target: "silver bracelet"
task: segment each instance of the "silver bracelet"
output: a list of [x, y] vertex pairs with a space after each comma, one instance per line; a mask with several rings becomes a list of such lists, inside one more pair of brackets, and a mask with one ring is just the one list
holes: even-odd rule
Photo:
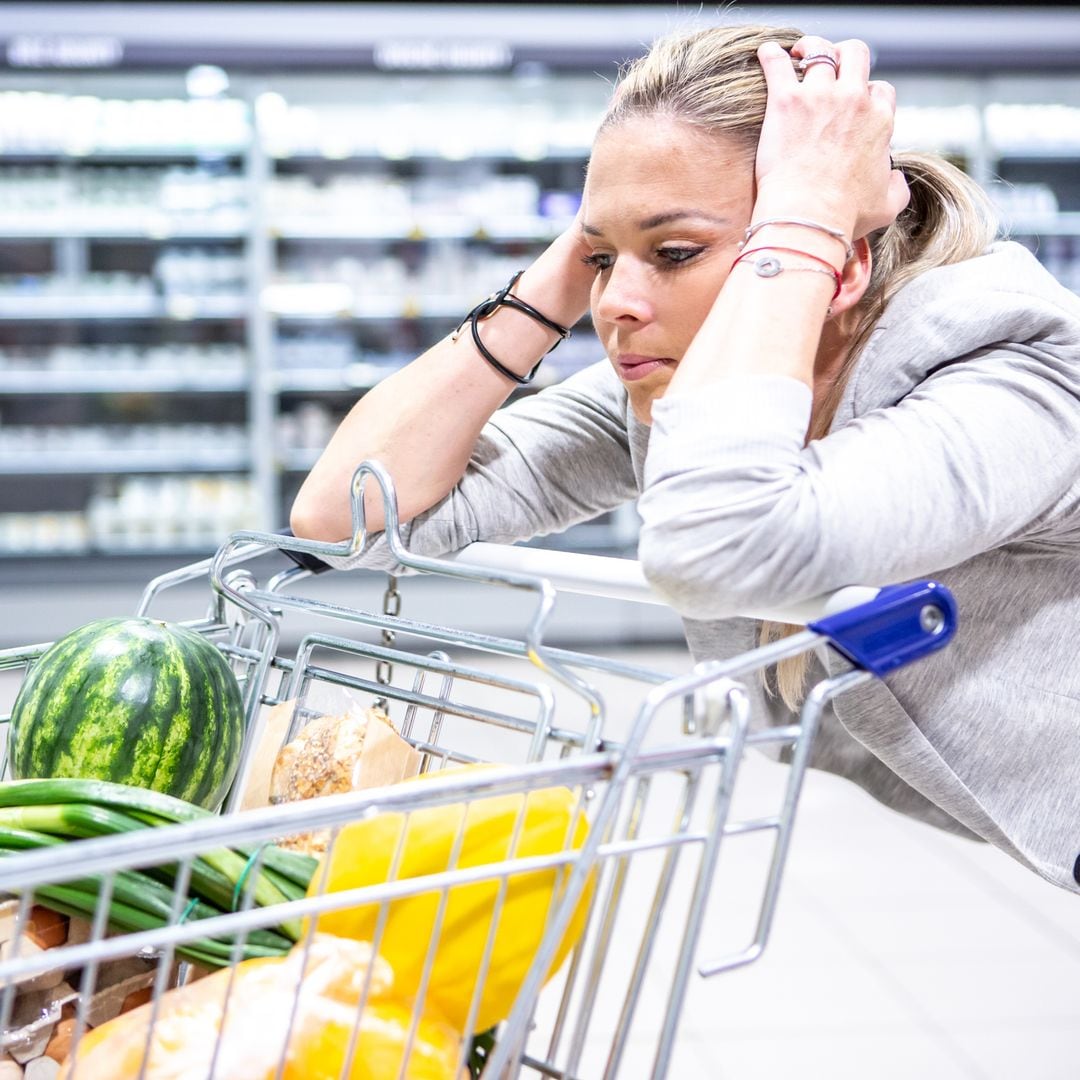
[[841, 242], [845, 248], [845, 260], [850, 260], [854, 254], [853, 244], [842, 231], [834, 229], [809, 219], [795, 218], [773, 218], [753, 223], [747, 227], [743, 240], [739, 245], [740, 251], [760, 229], [770, 225], [790, 225], [802, 227], [821, 232]]
[[[774, 255], [762, 255], [747, 264], [742, 259], [736, 260], [732, 268], [741, 265], [749, 265], [759, 277], [766, 278], [776, 277], [784, 271], [803, 272], [815, 272], [829, 277], [835, 282], [835, 290], [832, 299], [836, 298], [840, 290], [839, 274], [835, 271], [815, 266], [796, 266], [786, 265]], [[763, 249], [754, 249], [758, 251]]]

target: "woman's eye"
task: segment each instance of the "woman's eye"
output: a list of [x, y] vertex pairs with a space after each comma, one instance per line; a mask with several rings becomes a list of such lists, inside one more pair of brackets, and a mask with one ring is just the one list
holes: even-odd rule
[[592, 267], [598, 271], [603, 271], [608, 269], [612, 266], [614, 259], [612, 255], [604, 253], [594, 253], [583, 257], [582, 261], [587, 265]]
[[687, 247], [666, 247], [657, 249], [657, 255], [663, 261], [675, 265], [681, 264], [693, 258], [704, 250], [704, 246], [691, 246]]

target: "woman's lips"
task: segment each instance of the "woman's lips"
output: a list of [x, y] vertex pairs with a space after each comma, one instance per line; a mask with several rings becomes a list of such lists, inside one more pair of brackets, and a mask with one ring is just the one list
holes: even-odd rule
[[628, 354], [621, 354], [617, 357], [616, 365], [620, 375], [625, 381], [634, 381], [645, 377], [655, 371], [666, 366], [674, 366], [675, 360], [668, 358], [659, 358]]

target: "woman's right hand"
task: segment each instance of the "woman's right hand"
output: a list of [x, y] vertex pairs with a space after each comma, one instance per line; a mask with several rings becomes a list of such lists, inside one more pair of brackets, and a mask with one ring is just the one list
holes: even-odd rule
[[[793, 46], [789, 55], [777, 42], [762, 46], [758, 54], [768, 86], [768, 101], [756, 158], [757, 203], [755, 218], [797, 212], [843, 230], [854, 239], [889, 225], [908, 203], [908, 190], [902, 174], [891, 167], [889, 148], [895, 113], [895, 90], [889, 83], [870, 80], [870, 53], [866, 44], [855, 39], [833, 44], [823, 38], [806, 36]], [[837, 58], [836, 72], [827, 61], [811, 65], [799, 81], [792, 61], [823, 53]]]

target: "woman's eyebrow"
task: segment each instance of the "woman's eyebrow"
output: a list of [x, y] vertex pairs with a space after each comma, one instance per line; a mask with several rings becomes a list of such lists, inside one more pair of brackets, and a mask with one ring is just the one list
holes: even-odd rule
[[638, 229], [646, 230], [686, 218], [696, 218], [720, 225], [731, 225], [730, 219], [719, 217], [698, 209], [679, 209], [651, 216], [638, 222]]
[[[638, 222], [637, 226], [640, 230], [645, 231], [686, 218], [694, 218], [706, 221], [721, 226], [730, 226], [732, 223], [730, 219], [716, 216], [701, 210], [693, 209], [676, 209], [651, 216]], [[597, 236], [603, 236], [603, 231], [596, 227], [583, 222], [582, 230], [586, 235]]]

